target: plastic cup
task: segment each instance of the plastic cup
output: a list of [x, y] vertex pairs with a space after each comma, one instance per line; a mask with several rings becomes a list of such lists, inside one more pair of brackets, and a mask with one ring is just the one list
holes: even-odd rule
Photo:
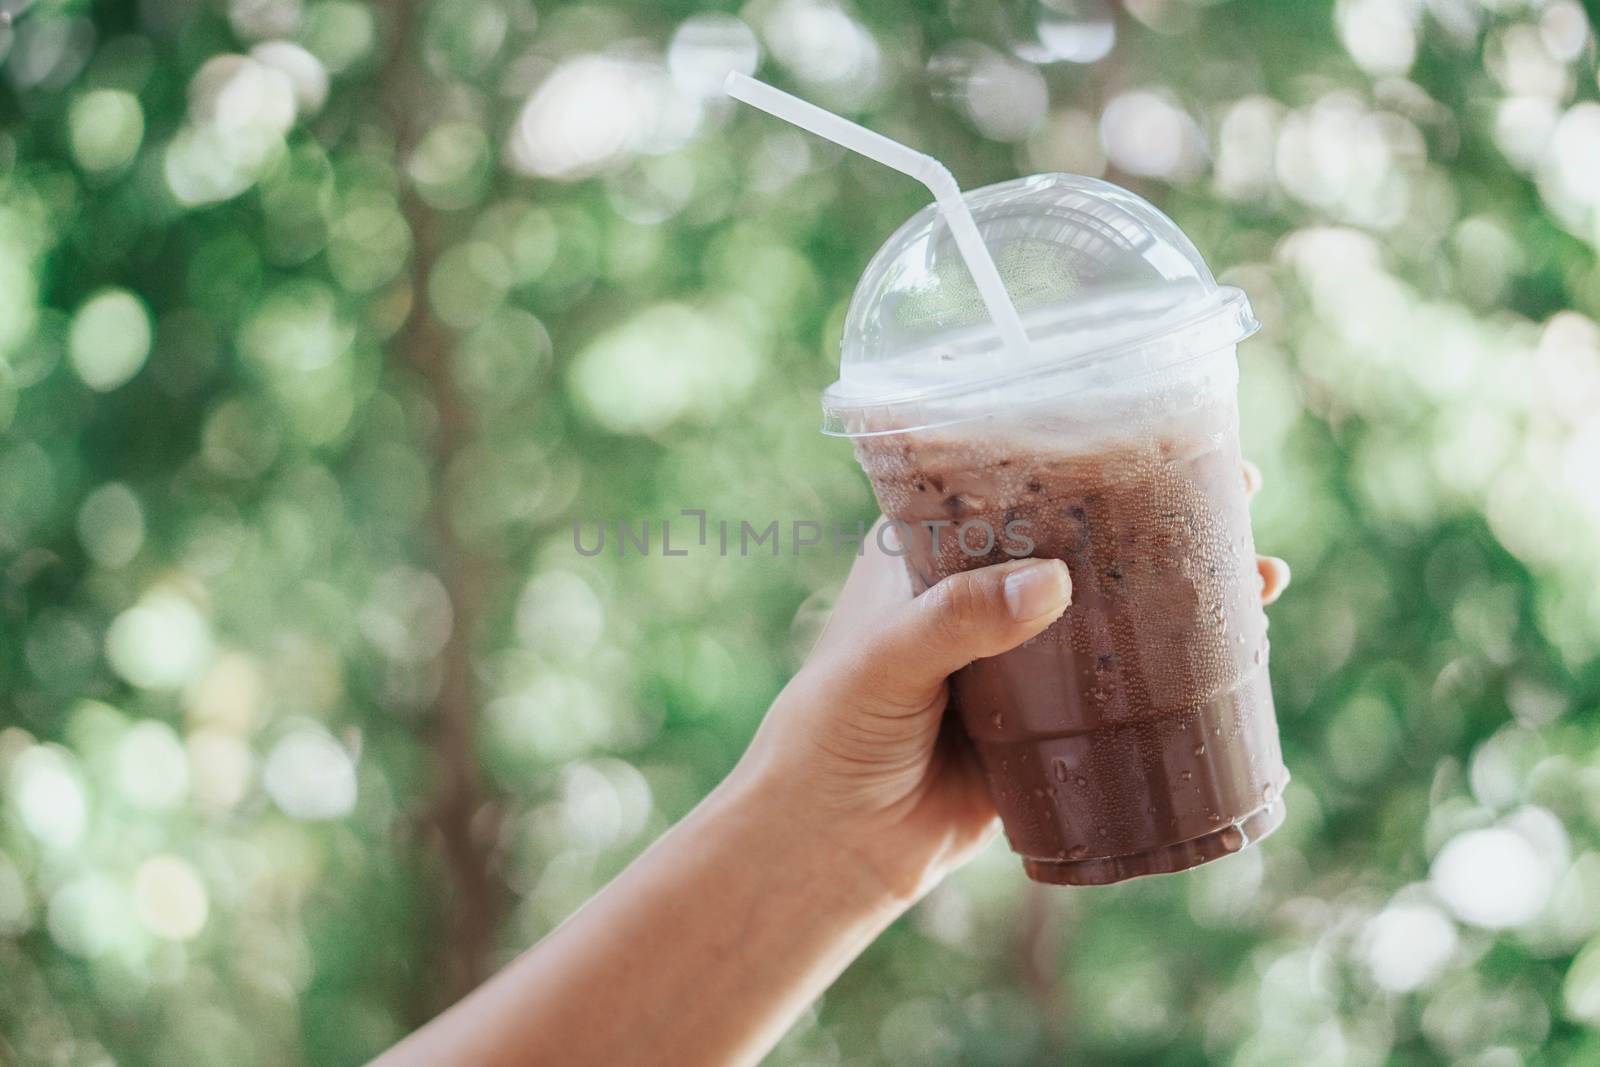
[[1143, 199], [1104, 181], [1045, 174], [961, 194], [947, 168], [925, 155], [748, 77], [732, 73], [725, 84], [730, 95], [923, 181], [937, 200], [894, 233], [867, 268], [847, 314], [839, 380], [824, 393], [825, 432], [850, 437], [885, 514], [898, 524], [916, 593], [955, 572], [1023, 556], [1062, 558], [1073, 575], [1074, 602], [1058, 622], [1017, 650], [971, 664], [952, 678], [953, 704], [982, 763], [1008, 838], [1032, 879], [1050, 883], [1097, 884], [1191, 867], [1240, 850], [1282, 823], [1283, 767], [1267, 671], [1267, 641], [1238, 441], [1236, 344], [1257, 327], [1243, 292], [1218, 285], [1197, 250], [1172, 221]]
[[1197, 251], [1171, 220], [1145, 201], [1104, 181], [1043, 174], [974, 191], [965, 199], [1031, 340], [1026, 360], [1000, 358], [997, 338], [940, 215], [930, 205], [892, 236], [865, 271], [847, 317], [839, 381], [824, 393], [825, 432], [849, 436], [886, 516], [899, 523], [915, 592], [959, 571], [1022, 556], [1062, 558], [1073, 575], [1074, 602], [1051, 628], [1012, 652], [973, 663], [952, 678], [953, 704], [980, 758], [1009, 841], [1032, 878], [1049, 883], [1096, 884], [1187, 868], [1238, 851], [1282, 822], [1284, 769], [1268, 679], [1268, 645], [1238, 441], [1236, 343], [1257, 327], [1243, 292], [1217, 284]]

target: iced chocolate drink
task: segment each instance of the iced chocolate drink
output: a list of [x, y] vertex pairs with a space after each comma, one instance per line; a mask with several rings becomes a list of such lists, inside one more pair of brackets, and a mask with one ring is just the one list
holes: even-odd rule
[[1233, 399], [1215, 397], [1151, 424], [1113, 420], [1091, 435], [1045, 408], [1001, 426], [968, 424], [938, 431], [858, 437], [857, 454], [887, 515], [901, 522], [914, 587], [918, 592], [952, 573], [1024, 555], [1065, 560], [1073, 579], [1073, 605], [1047, 631], [1010, 653], [976, 662], [953, 677], [953, 702], [982, 762], [1011, 846], [1037, 881], [1092, 885], [1186, 868], [1238, 850], [1282, 822], [1283, 768], [1267, 674], [1267, 638], [1243, 483]]

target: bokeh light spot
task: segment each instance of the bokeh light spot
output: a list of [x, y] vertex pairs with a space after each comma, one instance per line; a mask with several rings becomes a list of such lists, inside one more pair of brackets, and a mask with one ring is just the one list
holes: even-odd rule
[[123, 385], [139, 372], [148, 357], [152, 340], [151, 320], [143, 303], [135, 294], [122, 289], [110, 289], [99, 292], [84, 303], [73, 318], [69, 338], [69, 351], [72, 366], [82, 381], [95, 391], [106, 392]]
[[303, 115], [314, 115], [324, 106], [329, 90], [328, 74], [316, 56], [300, 46], [287, 41], [269, 41], [255, 46], [249, 53], [251, 58], [267, 67], [283, 74], [288, 80], [292, 88], [297, 111]]
[[1025, 138], [1036, 130], [1044, 120], [1049, 104], [1048, 90], [1041, 74], [1031, 65], [1017, 61], [985, 45], [972, 41], [959, 41], [935, 54], [929, 61], [929, 75], [983, 136], [1000, 141], [1017, 141]]
[[738, 325], [723, 316], [674, 302], [650, 307], [592, 342], [575, 360], [569, 379], [579, 401], [601, 425], [620, 433], [650, 433], [688, 416], [715, 417], [751, 389], [761, 366], [758, 353]]
[[180, 858], [170, 855], [158, 855], [147, 860], [139, 867], [134, 880], [134, 902], [139, 921], [149, 931], [159, 937], [176, 941], [188, 941], [198, 935], [205, 926], [209, 912], [209, 897], [202, 881], [192, 865]]
[[691, 96], [704, 99], [720, 95], [726, 74], [733, 71], [748, 75], [755, 73], [760, 57], [760, 46], [755, 34], [748, 24], [735, 16], [718, 13], [702, 13], [690, 17], [677, 28], [668, 47], [667, 62], [674, 81], [680, 90]]
[[1420, 4], [1413, 0], [1341, 0], [1337, 7], [1336, 21], [1341, 39], [1356, 64], [1374, 75], [1403, 74], [1412, 66], [1417, 50], [1416, 21]]
[[252, 780], [253, 760], [249, 747], [233, 735], [218, 729], [202, 729], [190, 734], [186, 748], [189, 764], [188, 775], [195, 800], [214, 809], [227, 810], [238, 804], [248, 792]]
[[574, 763], [564, 769], [561, 776], [561, 820], [565, 837], [575, 847], [590, 850], [600, 850], [626, 843], [642, 830], [651, 810], [651, 793], [647, 782], [637, 769], [621, 760], [599, 760], [592, 763]]
[[57, 849], [69, 849], [77, 843], [86, 829], [88, 813], [87, 795], [74, 759], [67, 751], [54, 746], [41, 745], [28, 748], [16, 757], [10, 768], [10, 792], [24, 827], [37, 839]]
[[428, 277], [428, 294], [430, 305], [441, 320], [457, 330], [468, 330], [482, 323], [503, 303], [511, 284], [511, 268], [504, 254], [492, 244], [482, 241], [469, 241], [452, 247], [439, 257]]
[[183, 800], [188, 790], [188, 765], [185, 751], [175, 732], [163, 722], [147, 720], [136, 724], [126, 731], [117, 749], [118, 780], [122, 794], [135, 806], [153, 810], [171, 809]]
[[1165, 91], [1141, 89], [1124, 93], [1113, 98], [1102, 113], [1099, 126], [1100, 138], [1110, 162], [1131, 174], [1180, 181], [1196, 176], [1205, 166], [1205, 147], [1198, 125]]
[[229, 20], [236, 34], [245, 39], [254, 39], [283, 36], [293, 33], [300, 23], [303, 11], [303, 0], [227, 0], [227, 11]]
[[699, 103], [680, 94], [664, 65], [631, 58], [626, 59], [607, 55], [581, 55], [562, 62], [536, 89], [520, 115], [510, 137], [510, 160], [519, 170], [543, 177], [571, 180], [600, 173], [642, 151], [666, 151], [685, 143], [698, 129], [701, 119]]
[[74, 101], [69, 114], [69, 132], [73, 156], [81, 167], [92, 172], [112, 171], [125, 166], [136, 156], [144, 136], [144, 115], [137, 98], [128, 92], [114, 89], [90, 91]]
[[436, 655], [445, 645], [453, 627], [453, 610], [447, 590], [434, 574], [402, 566], [379, 576], [360, 614], [361, 630], [369, 641], [391, 660], [404, 662], [424, 659]]
[[519, 691], [493, 700], [485, 710], [486, 727], [497, 749], [528, 757], [556, 761], [573, 758], [605, 744], [614, 732], [615, 713], [599, 689], [585, 678], [549, 673], [535, 678]]
[[879, 1026], [878, 1045], [885, 1062], [898, 1067], [938, 1067], [960, 1063], [960, 1039], [953, 1029], [947, 1008], [930, 998], [920, 998], [900, 1002], [884, 1016]]
[[859, 106], [878, 85], [882, 66], [882, 49], [870, 31], [833, 0], [779, 0], [764, 7], [758, 26], [771, 54], [786, 68], [808, 86], [817, 99], [831, 106], [848, 110]]
[[0, 936], [14, 937], [26, 931], [32, 922], [32, 905], [28, 885], [17, 865], [5, 851], [0, 850]]
[[77, 528], [80, 541], [97, 564], [112, 569], [123, 567], [136, 557], [144, 543], [145, 529], [143, 510], [136, 494], [125, 484], [114, 482], [100, 486], [87, 495], [78, 511]]
[[463, 208], [476, 203], [489, 173], [490, 143], [484, 131], [473, 122], [453, 121], [434, 126], [424, 134], [408, 162], [407, 168], [420, 196], [433, 206], [446, 210]]
[[1435, 892], [1461, 921], [1488, 929], [1502, 929], [1521, 925], [1534, 919], [1547, 902], [1553, 885], [1549, 870], [1529, 840], [1504, 826], [1467, 831], [1447, 842], [1433, 861], [1430, 876]]
[[1438, 909], [1425, 903], [1395, 902], [1371, 919], [1363, 932], [1361, 950], [1375, 982], [1386, 991], [1394, 993], [1412, 992], [1430, 983], [1441, 974], [1456, 951], [1459, 941], [1455, 925]]
[[240, 348], [288, 380], [293, 380], [297, 373], [327, 367], [345, 353], [354, 336], [354, 328], [341, 317], [337, 300], [326, 286], [309, 281], [282, 285], [271, 293], [247, 319], [240, 336]]
[[1111, 7], [1103, 0], [1026, 0], [1006, 6], [1018, 9], [1017, 18], [1031, 23], [1031, 35], [1019, 38], [1011, 47], [1015, 55], [1031, 63], [1047, 63], [1063, 61], [1081, 64], [1093, 63], [1109, 55], [1116, 41], [1116, 27]]
[[211, 633], [206, 619], [189, 599], [176, 593], [159, 591], [148, 595], [114, 620], [107, 634], [106, 649], [112, 668], [129, 683], [146, 689], [176, 689], [187, 683], [203, 669], [211, 654]]
[[374, 190], [361, 190], [348, 196], [332, 227], [327, 256], [334, 275], [345, 289], [357, 293], [370, 292], [392, 279], [405, 267], [411, 248], [411, 231], [393, 196]]
[[265, 762], [261, 778], [268, 794], [279, 809], [292, 818], [310, 821], [339, 819], [353, 812], [357, 797], [357, 784], [354, 762], [349, 752], [321, 729], [303, 726], [292, 730], [274, 745]]
[[47, 925], [52, 938], [65, 951], [82, 958], [93, 959], [105, 955], [128, 936], [130, 907], [127, 895], [109, 876], [99, 873], [87, 873], [65, 884], [50, 897], [47, 915]]
[[1590, 942], [1574, 959], [1566, 974], [1562, 988], [1562, 1003], [1568, 1018], [1593, 1028], [1600, 1028], [1600, 938]]
[[301, 43], [320, 60], [330, 74], [341, 74], [372, 54], [378, 36], [373, 12], [365, 5], [352, 0], [325, 0], [313, 6], [306, 16], [300, 36]]
[[588, 582], [567, 571], [548, 571], [533, 577], [518, 600], [516, 615], [517, 634], [533, 649], [547, 654], [559, 662], [576, 662], [592, 651], [604, 628], [604, 609]]

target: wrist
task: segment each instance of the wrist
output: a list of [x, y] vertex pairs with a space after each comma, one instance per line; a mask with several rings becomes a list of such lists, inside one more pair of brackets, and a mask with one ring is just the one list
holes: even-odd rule
[[888, 912], [892, 918], [915, 904], [937, 881], [944, 869], [943, 849], [927, 846], [913, 833], [896, 834], [860, 823], [859, 812], [841, 812], [829, 806], [796, 768], [749, 753], [711, 796], [710, 802], [759, 826], [785, 865], [791, 865], [798, 876], [815, 878], [832, 892], [866, 910]]

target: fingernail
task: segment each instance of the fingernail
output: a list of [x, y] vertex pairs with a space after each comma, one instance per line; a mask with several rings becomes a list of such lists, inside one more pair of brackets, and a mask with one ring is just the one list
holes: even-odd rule
[[1060, 560], [1038, 560], [1011, 571], [1004, 579], [1003, 592], [1007, 607], [1012, 617], [1018, 621], [1027, 621], [1061, 611], [1070, 602], [1071, 588], [1070, 579], [1066, 566]]

